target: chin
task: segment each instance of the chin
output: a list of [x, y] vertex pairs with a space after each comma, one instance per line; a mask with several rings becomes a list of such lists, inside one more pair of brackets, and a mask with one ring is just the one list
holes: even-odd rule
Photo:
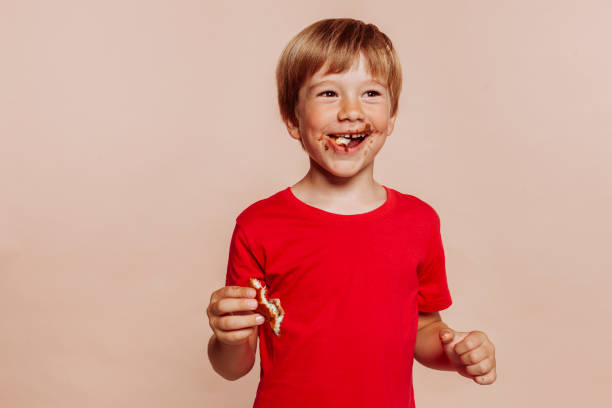
[[329, 173], [337, 177], [342, 178], [348, 178], [352, 177], [356, 175], [364, 169], [359, 168], [357, 169], [350, 169], [344, 170], [340, 169], [332, 170], [328, 170]]

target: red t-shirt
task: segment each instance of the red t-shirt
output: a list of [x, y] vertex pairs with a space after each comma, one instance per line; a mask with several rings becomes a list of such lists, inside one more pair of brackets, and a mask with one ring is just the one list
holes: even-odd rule
[[250, 277], [262, 279], [268, 287], [268, 298], [279, 298], [285, 313], [280, 337], [275, 336], [269, 324], [259, 325], [258, 332], [261, 362], [260, 377], [254, 408], [368, 407], [401, 408], [414, 407], [412, 380], [413, 357], [419, 311], [432, 312], [448, 308], [452, 303], [447, 284], [439, 217], [432, 207], [418, 198], [384, 186], [388, 199], [379, 207], [366, 213], [347, 215], [331, 213], [306, 204], [297, 198], [289, 187], [246, 208], [237, 218], [230, 245], [226, 285], [247, 286]]

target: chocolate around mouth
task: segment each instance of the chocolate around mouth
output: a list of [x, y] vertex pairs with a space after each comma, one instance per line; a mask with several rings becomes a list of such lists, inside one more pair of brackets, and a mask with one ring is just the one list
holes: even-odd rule
[[[340, 148], [344, 148], [345, 151], [348, 152], [348, 149], [358, 146], [362, 144], [369, 138], [370, 134], [364, 134], [364, 136], [356, 137], [340, 138], [335, 135], [328, 135], [327, 139], [328, 139], [329, 143]], [[328, 149], [328, 145], [326, 144], [325, 148]]]
[[347, 135], [364, 134], [366, 138], [367, 137], [370, 136], [370, 135], [374, 130], [370, 124], [366, 124], [365, 128], [356, 131], [354, 130], [343, 132], [335, 134], [327, 134], [328, 136], [336, 138], [340, 135]]

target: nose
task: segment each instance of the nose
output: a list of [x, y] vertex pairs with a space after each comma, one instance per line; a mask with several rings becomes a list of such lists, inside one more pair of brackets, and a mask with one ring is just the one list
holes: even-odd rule
[[340, 109], [338, 113], [338, 120], [344, 120], [348, 119], [350, 121], [363, 120], [365, 115], [362, 108], [361, 103], [357, 98], [346, 97], [342, 99], [340, 105]]

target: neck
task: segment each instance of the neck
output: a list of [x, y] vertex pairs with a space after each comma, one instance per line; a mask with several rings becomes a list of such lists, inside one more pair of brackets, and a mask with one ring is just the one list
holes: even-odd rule
[[293, 188], [314, 200], [319, 201], [326, 201], [340, 203], [344, 202], [349, 203], [357, 201], [369, 201], [379, 196], [383, 188], [373, 177], [373, 162], [369, 165], [362, 169], [359, 173], [353, 174], [349, 177], [343, 177], [329, 172], [321, 167], [311, 158], [309, 171]]

